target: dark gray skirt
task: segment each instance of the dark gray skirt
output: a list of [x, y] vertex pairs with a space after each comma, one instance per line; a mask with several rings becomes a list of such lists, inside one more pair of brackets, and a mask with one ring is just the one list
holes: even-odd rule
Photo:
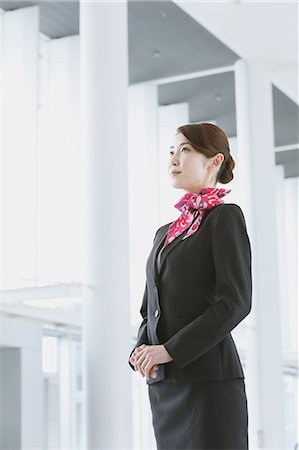
[[235, 378], [224, 380], [211, 380], [198, 383], [185, 383], [159, 382], [148, 385], [148, 390], [152, 414], [152, 421], [158, 450], [248, 450], [248, 416], [247, 401], [244, 378]]

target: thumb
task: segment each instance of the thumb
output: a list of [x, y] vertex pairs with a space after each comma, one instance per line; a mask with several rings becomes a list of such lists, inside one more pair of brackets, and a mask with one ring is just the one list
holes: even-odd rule
[[149, 376], [153, 377], [151, 378], [156, 378], [157, 376], [157, 372], [156, 374], [158, 367], [159, 366], [155, 365], [150, 369]]

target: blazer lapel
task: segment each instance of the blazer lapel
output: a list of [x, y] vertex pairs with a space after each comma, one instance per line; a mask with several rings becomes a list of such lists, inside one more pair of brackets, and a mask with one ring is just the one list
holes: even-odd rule
[[[172, 222], [171, 222], [164, 226], [166, 227], [161, 234], [161, 238], [157, 242], [153, 249], [152, 264], [152, 269], [154, 274], [155, 282], [156, 286], [159, 281], [159, 275], [161, 271], [166, 258], [169, 254], [182, 240], [182, 239], [188, 231], [190, 227], [189, 227], [181, 234], [177, 237], [169, 244], [165, 248], [161, 254], [160, 261], [159, 265], [157, 260], [159, 252], [162, 246], [162, 242], [164, 243], [166, 237], [168, 232], [169, 226]], [[201, 226], [212, 209], [206, 210], [199, 227], [200, 228]], [[197, 219], [197, 215], [192, 222], [192, 223]], [[218, 205], [213, 208], [214, 210], [216, 208], [221, 205]]]
[[153, 262], [152, 260], [153, 267], [152, 267], [155, 279], [156, 286], [158, 284], [159, 276], [161, 270], [166, 258], [173, 249], [181, 242], [183, 237], [187, 232], [187, 230], [183, 233], [174, 239], [171, 243], [167, 245], [163, 251], [162, 251], [159, 264], [157, 264], [157, 259], [159, 255], [159, 252], [162, 247], [162, 242], [164, 245], [164, 242], [168, 232], [169, 225], [167, 225], [163, 231], [161, 237], [157, 243], [157, 244], [154, 249], [153, 254]]
[[163, 251], [162, 251], [160, 259], [160, 263], [158, 269], [157, 276], [159, 276], [166, 258], [173, 249], [181, 242], [183, 237], [187, 232], [188, 231], [186, 231], [173, 240], [170, 244], [169, 243]]

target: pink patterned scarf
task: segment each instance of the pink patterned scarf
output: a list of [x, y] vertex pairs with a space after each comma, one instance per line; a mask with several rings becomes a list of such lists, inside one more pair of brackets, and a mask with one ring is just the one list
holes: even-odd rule
[[201, 222], [203, 216], [206, 209], [210, 209], [225, 202], [220, 198], [226, 195], [232, 190], [229, 189], [208, 187], [200, 189], [199, 194], [193, 193], [186, 193], [174, 206], [183, 213], [169, 226], [168, 233], [164, 242], [163, 249], [178, 236], [184, 232], [190, 225], [193, 219], [193, 214], [195, 211], [199, 211], [199, 215], [183, 238], [183, 240], [194, 234], [197, 230]]

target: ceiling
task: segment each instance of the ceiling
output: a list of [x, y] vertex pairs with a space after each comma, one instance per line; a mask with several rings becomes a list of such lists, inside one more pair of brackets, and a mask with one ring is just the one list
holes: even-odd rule
[[159, 101], [159, 105], [167, 105], [177, 103], [188, 102], [189, 108], [189, 114], [190, 122], [209, 121], [215, 121], [219, 126], [223, 128], [228, 136], [236, 136], [236, 116], [234, 96], [234, 71], [222, 73], [187, 80], [183, 80], [160, 85], [158, 89]]
[[298, 104], [299, 100], [298, 65], [298, 37], [299, 3], [295, 0], [225, 0], [211, 1], [199, 0], [195, 1], [183, 0], [172, 0], [183, 10], [247, 62], [258, 62], [268, 66], [271, 78], [275, 85]]
[[[172, 1], [128, 1], [129, 59], [129, 84], [178, 76], [190, 73], [230, 66], [241, 57], [227, 45], [185, 11]], [[188, 102], [191, 122], [206, 120], [215, 120], [226, 132], [229, 137], [237, 135], [236, 124], [234, 71], [224, 72], [202, 77], [160, 84], [158, 92], [159, 104], [164, 105], [183, 102]], [[40, 6], [40, 32], [54, 39], [79, 34], [79, 2], [69, 1], [54, 2], [44, 1], [0, 1], [0, 7], [6, 11], [23, 7], [36, 5]], [[275, 133], [275, 146], [288, 146], [299, 142], [298, 130], [299, 116], [298, 105], [273, 84], [274, 123]], [[284, 164], [286, 177], [299, 175], [298, 150], [280, 151], [276, 156], [276, 164]], [[213, 14], [222, 10], [226, 5], [220, 5], [218, 10], [214, 4]], [[244, 39], [241, 30], [239, 39]], [[196, 8], [196, 4], [189, 7]]]
[[7, 11], [25, 7], [38, 5], [40, 9], [40, 32], [51, 38], [59, 38], [72, 35], [79, 35], [79, 1], [18, 1], [10, 0], [8, 1], [0, 1], [0, 8]]
[[233, 65], [240, 57], [232, 51], [174, 3], [170, 1], [129, 1], [128, 6], [129, 57], [130, 84], [204, 70]]

